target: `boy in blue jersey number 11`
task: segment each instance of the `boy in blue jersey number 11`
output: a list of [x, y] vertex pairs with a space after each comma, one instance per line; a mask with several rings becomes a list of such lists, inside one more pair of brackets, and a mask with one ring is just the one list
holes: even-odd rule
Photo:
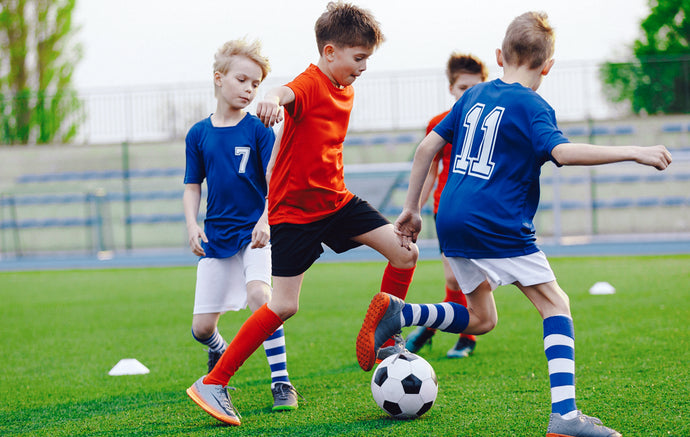
[[437, 231], [442, 250], [448, 259], [461, 288], [467, 295], [468, 308], [450, 304], [426, 305], [409, 304], [381, 293], [372, 300], [363, 324], [357, 347], [376, 350], [383, 340], [404, 326], [430, 326], [449, 332], [483, 334], [492, 330], [497, 322], [497, 311], [492, 291], [499, 285], [515, 284], [538, 310], [543, 320], [543, 339], [551, 387], [551, 412], [546, 437], [620, 437], [618, 432], [603, 425], [599, 419], [585, 415], [576, 408], [574, 372], [574, 332], [568, 297], [559, 286], [544, 254], [536, 245], [533, 219], [539, 200], [539, 178], [541, 166], [548, 160], [557, 165], [594, 165], [625, 161], [632, 161], [664, 170], [671, 162], [671, 155], [664, 146], [600, 146], [570, 143], [557, 127], [554, 110], [535, 92], [553, 65], [554, 35], [545, 13], [528, 12], [514, 19], [508, 27], [501, 49], [496, 50], [498, 64], [504, 68], [503, 78], [473, 86], [461, 97], [448, 115], [418, 146], [411, 171], [409, 189], [403, 210], [395, 225], [403, 247], [415, 241], [421, 228], [420, 197], [424, 181], [433, 158], [447, 141], [453, 145], [450, 173], [440, 200], [437, 218]]
[[[275, 139], [272, 129], [266, 128], [258, 118], [244, 111], [256, 95], [257, 89], [269, 71], [269, 61], [261, 55], [259, 41], [234, 40], [224, 44], [215, 55], [213, 75], [217, 108], [213, 114], [195, 124], [189, 131], [186, 138], [186, 166], [183, 202], [190, 247], [193, 253], [199, 256], [192, 326], [192, 334], [195, 339], [208, 347], [208, 372], [212, 370], [227, 346], [217, 327], [220, 314], [229, 311], [238, 311], [248, 306], [253, 312], [271, 299], [271, 270], [270, 237], [265, 198], [267, 194], [266, 170]], [[289, 380], [286, 365], [285, 339], [282, 325], [263, 343], [271, 371], [271, 388], [274, 399], [273, 410], [286, 410], [298, 408], [296, 393]], [[207, 185], [207, 204], [203, 231], [197, 222], [201, 197], [201, 184], [205, 178]], [[188, 391], [194, 401], [196, 394]]]

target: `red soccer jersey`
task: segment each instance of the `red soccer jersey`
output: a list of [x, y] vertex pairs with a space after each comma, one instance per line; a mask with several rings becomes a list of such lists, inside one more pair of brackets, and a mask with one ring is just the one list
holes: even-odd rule
[[352, 86], [337, 88], [319, 68], [313, 64], [287, 85], [295, 94], [295, 101], [285, 107], [285, 117], [281, 142], [271, 176], [269, 193], [269, 220], [270, 224], [287, 223], [303, 224], [313, 222], [332, 214], [351, 200], [355, 196], [345, 187], [342, 151], [353, 103], [354, 93]]
[[[450, 166], [450, 160], [452, 149], [452, 144], [447, 142], [434, 158], [436, 162], [440, 161], [441, 166], [439, 171], [437, 184], [434, 193], [434, 200], [433, 211], [435, 215], [437, 213], [441, 194], [448, 178], [448, 170]], [[450, 111], [450, 109], [432, 118], [427, 127], [426, 132], [427, 136], [433, 129]]]

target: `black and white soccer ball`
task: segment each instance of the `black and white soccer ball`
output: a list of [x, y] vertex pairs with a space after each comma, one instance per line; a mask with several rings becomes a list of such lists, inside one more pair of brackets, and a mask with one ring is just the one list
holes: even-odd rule
[[437, 378], [434, 370], [430, 364], [418, 355], [406, 351], [402, 353], [392, 355], [384, 359], [375, 370], [372, 376], [371, 387], [373, 397], [378, 406], [395, 419], [413, 419], [421, 416], [431, 408], [437, 396], [438, 390]]

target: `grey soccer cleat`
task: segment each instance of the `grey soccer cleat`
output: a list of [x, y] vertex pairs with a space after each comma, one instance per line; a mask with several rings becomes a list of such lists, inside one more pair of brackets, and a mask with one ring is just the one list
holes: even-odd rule
[[600, 420], [596, 418], [584, 415], [578, 410], [578, 416], [569, 420], [563, 419], [561, 415], [557, 413], [552, 412], [547, 430], [546, 437], [621, 437], [621, 434], [610, 428], [603, 426]]
[[297, 397], [299, 394], [295, 388], [291, 384], [283, 383], [276, 383], [276, 385], [271, 389], [274, 400], [272, 411], [279, 411], [294, 410], [298, 408], [298, 401]]
[[218, 420], [231, 425], [240, 425], [240, 415], [232, 404], [230, 397], [227, 392], [227, 387], [220, 385], [203, 384], [204, 375], [185, 391], [189, 397], [206, 412]]
[[363, 370], [368, 371], [372, 369], [375, 363], [378, 351], [383, 343], [396, 334], [401, 334], [401, 313], [404, 306], [404, 301], [396, 297], [384, 292], [379, 292], [373, 298], [368, 308], [364, 321], [357, 338], [356, 346], [358, 363]]

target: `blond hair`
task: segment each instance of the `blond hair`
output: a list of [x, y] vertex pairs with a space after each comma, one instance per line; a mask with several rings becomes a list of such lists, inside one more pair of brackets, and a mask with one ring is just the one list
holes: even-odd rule
[[376, 49], [385, 39], [378, 23], [371, 12], [348, 3], [338, 2], [328, 2], [326, 11], [318, 18], [315, 24], [315, 30], [317, 45], [320, 55], [325, 45], [331, 43], [338, 47], [363, 47]]
[[508, 27], [502, 45], [502, 51], [504, 62], [511, 65], [520, 66], [525, 65], [532, 69], [537, 68], [553, 56], [555, 45], [555, 33], [548, 21], [548, 15], [544, 12], [527, 12], [515, 18]]
[[452, 86], [461, 74], [479, 74], [482, 82], [486, 81], [488, 74], [488, 70], [485, 64], [477, 57], [473, 55], [453, 52], [447, 62], [446, 73], [450, 85]]
[[261, 54], [261, 44], [259, 40], [249, 42], [244, 39], [231, 40], [225, 43], [219, 48], [214, 57], [213, 72], [218, 72], [225, 75], [229, 70], [232, 63], [233, 57], [239, 56], [243, 56], [249, 59], [258, 65], [262, 72], [262, 82], [270, 71], [269, 59]]

